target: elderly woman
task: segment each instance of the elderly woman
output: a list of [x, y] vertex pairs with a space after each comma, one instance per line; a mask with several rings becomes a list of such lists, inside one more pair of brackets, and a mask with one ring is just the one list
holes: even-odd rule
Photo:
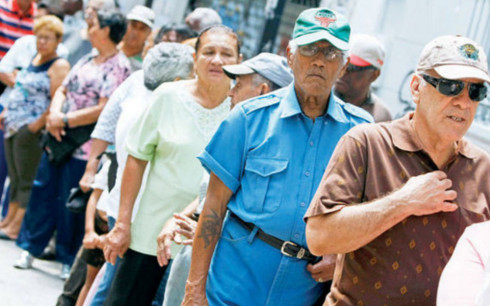
[[[230, 85], [230, 81], [223, 72], [222, 66], [237, 63], [240, 59], [238, 38], [232, 30], [223, 26], [216, 26], [203, 31], [197, 40], [194, 67], [197, 75], [196, 79], [163, 84], [153, 94], [150, 103], [129, 132], [126, 147], [129, 154], [122, 180], [119, 214], [113, 230], [109, 233], [104, 252], [106, 258], [113, 264], [118, 256], [123, 256], [117, 270], [105, 305], [149, 305], [163, 276], [170, 254], [165, 260], [164, 266], [160, 267], [157, 260], [157, 237], [163, 224], [172, 217], [173, 213], [181, 210], [197, 196], [203, 170], [196, 157], [206, 144], [219, 124], [229, 111], [229, 102], [226, 98]], [[142, 191], [139, 209], [131, 224], [132, 210], [148, 161], [151, 161], [145, 187]]]
[[[65, 128], [70, 128], [90, 125], [95, 123], [109, 97], [117, 87], [130, 74], [130, 65], [128, 60], [116, 47], [124, 35], [126, 27], [126, 20], [119, 12], [100, 11], [89, 20], [88, 36], [96, 51], [81, 58], [70, 72], [56, 92], [51, 105], [46, 126], [49, 133], [60, 142], [65, 134]], [[71, 188], [76, 187], [84, 171], [87, 157], [90, 149], [90, 142], [86, 142], [78, 148], [68, 160], [63, 165], [56, 165], [49, 162], [46, 153], [42, 157], [23, 225], [26, 230], [22, 231], [17, 242], [20, 247], [26, 250], [15, 264], [17, 268], [31, 268], [33, 257], [41, 254], [55, 230], [57, 234], [56, 239], [56, 258], [63, 263], [61, 277], [66, 278], [77, 251], [81, 245], [84, 231], [84, 214], [74, 214], [67, 210], [65, 203]]]
[[70, 69], [70, 65], [66, 60], [59, 57], [57, 53], [57, 48], [63, 36], [63, 24], [60, 19], [52, 15], [47, 15], [36, 20], [34, 27], [37, 53], [28, 67], [19, 71], [15, 79], [15, 84], [6, 101], [6, 114], [4, 118], [4, 145], [10, 183], [10, 202], [8, 214], [0, 234], [11, 239], [17, 238], [29, 199], [32, 185], [42, 153], [38, 145], [41, 131], [45, 124], [47, 112], [51, 99]]

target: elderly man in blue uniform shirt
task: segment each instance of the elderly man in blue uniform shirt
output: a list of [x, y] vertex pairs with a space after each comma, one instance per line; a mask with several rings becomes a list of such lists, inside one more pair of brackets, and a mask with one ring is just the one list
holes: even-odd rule
[[344, 16], [323, 7], [303, 11], [296, 21], [292, 42], [288, 48], [288, 63], [294, 73], [294, 82], [288, 87], [257, 98], [251, 99], [235, 107], [219, 128], [215, 135], [199, 158], [203, 165], [211, 174], [207, 195], [194, 240], [191, 268], [186, 287], [185, 305], [312, 305], [328, 290], [326, 282], [331, 277], [334, 263], [333, 256], [315, 257], [306, 248], [304, 215], [321, 179], [328, 162], [338, 141], [349, 129], [358, 124], [372, 121], [372, 117], [363, 110], [338, 100], [332, 93], [332, 86], [345, 70], [348, 60], [346, 54], [350, 33], [350, 27]]

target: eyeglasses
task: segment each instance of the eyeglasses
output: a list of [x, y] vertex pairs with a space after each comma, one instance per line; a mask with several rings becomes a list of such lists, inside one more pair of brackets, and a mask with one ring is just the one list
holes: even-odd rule
[[342, 56], [342, 51], [333, 47], [322, 48], [317, 46], [314, 44], [308, 44], [310, 45], [305, 45], [297, 47], [300, 54], [307, 57], [311, 57], [316, 55], [320, 52], [322, 52], [324, 56], [327, 61], [333, 61]]
[[470, 99], [477, 102], [481, 101], [485, 99], [487, 95], [487, 88], [485, 84], [473, 83], [465, 82], [458, 80], [450, 80], [441, 78], [437, 78], [427, 75], [423, 74], [422, 76], [425, 81], [433, 86], [440, 93], [447, 96], [457, 96], [462, 92], [465, 87], [466, 83], [468, 84], [468, 91]]
[[57, 38], [53, 36], [49, 36], [40, 35], [36, 36], [36, 38], [39, 42], [40, 41], [48, 42], [55, 41]]
[[371, 65], [367, 66], [358, 66], [351, 64], [350, 63], [347, 67], [346, 72], [358, 72], [368, 70], [376, 70], [379, 69]]

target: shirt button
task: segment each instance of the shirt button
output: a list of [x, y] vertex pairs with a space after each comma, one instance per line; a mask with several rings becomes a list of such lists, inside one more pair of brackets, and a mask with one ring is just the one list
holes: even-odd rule
[[314, 146], [314, 142], [312, 141], [310, 141], [310, 146]]
[[310, 176], [310, 172], [308, 171], [307, 171], [303, 174], [305, 174], [305, 176], [309, 177]]
[[294, 236], [295, 238], [299, 238], [300, 236], [297, 232]]
[[306, 203], [305, 202], [301, 202], [300, 204], [302, 207], [306, 206]]

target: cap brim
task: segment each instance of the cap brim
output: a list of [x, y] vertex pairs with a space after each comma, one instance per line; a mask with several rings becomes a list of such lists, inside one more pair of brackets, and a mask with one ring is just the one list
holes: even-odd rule
[[371, 62], [366, 61], [359, 57], [355, 55], [350, 55], [350, 64], [360, 67], [361, 67], [375, 66], [370, 63]]
[[126, 17], [127, 20], [132, 20], [141, 22], [151, 28], [153, 28], [153, 22], [150, 21], [150, 20], [133, 15], [129, 14]]
[[227, 65], [222, 67], [223, 70], [228, 77], [234, 80], [236, 76], [252, 74], [256, 72], [255, 71], [249, 67], [245, 65], [241, 64], [236, 64], [238, 65]]
[[343, 51], [347, 51], [349, 49], [349, 45], [348, 42], [343, 41], [332, 35], [327, 31], [320, 31], [312, 33], [303, 35], [294, 39], [295, 43], [299, 46], [310, 44], [318, 41], [325, 40], [329, 42], [335, 47]]
[[488, 74], [481, 70], [475, 67], [462, 65], [444, 65], [433, 68], [441, 77], [448, 79], [454, 79], [475, 78], [490, 83], [490, 78]]

